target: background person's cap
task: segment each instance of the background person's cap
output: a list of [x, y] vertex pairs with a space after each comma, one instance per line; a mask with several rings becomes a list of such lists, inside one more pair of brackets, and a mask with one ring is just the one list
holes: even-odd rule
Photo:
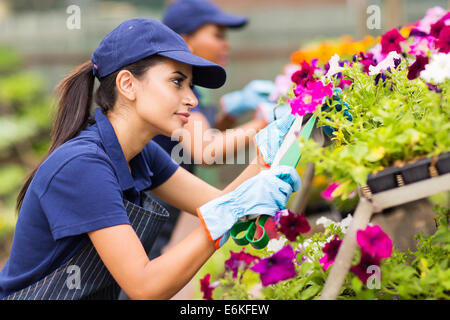
[[209, 23], [226, 26], [232, 28], [237, 28], [242, 27], [247, 24], [248, 20], [247, 18], [243, 16], [233, 15], [226, 13], [213, 3], [206, 0], [177, 0], [170, 5], [166, 10], [163, 17], [163, 23], [179, 34], [189, 34], [205, 24]]
[[226, 82], [226, 72], [222, 67], [216, 64], [195, 55], [190, 51], [182, 37], [160, 22], [154, 19], [144, 18], [133, 18], [125, 21], [109, 33], [102, 41], [91, 57], [93, 64], [93, 72], [96, 77], [100, 79], [128, 65], [150, 56], [155, 55], [160, 55], [193, 66], [193, 84], [208, 88], [219, 88]]

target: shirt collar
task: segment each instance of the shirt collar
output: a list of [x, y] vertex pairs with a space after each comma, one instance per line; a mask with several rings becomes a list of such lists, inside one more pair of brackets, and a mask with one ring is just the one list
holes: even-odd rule
[[145, 190], [151, 186], [151, 177], [153, 174], [147, 164], [141, 152], [133, 158], [130, 162], [131, 169], [133, 173], [133, 176], [130, 171], [121, 147], [119, 143], [113, 127], [107, 117], [102, 112], [101, 108], [97, 108], [95, 111], [95, 117], [101, 141], [104, 147], [106, 153], [110, 158], [115, 167], [121, 189], [123, 190], [127, 190], [134, 187], [139, 191]]

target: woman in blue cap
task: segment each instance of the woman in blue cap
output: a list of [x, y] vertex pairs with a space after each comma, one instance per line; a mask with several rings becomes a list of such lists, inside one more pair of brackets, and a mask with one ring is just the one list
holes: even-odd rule
[[[294, 168], [284, 167], [266, 170], [256, 160], [244, 170], [240, 176], [223, 190], [216, 189], [179, 167], [152, 139], [157, 134], [169, 135], [188, 121], [189, 111], [197, 106], [197, 100], [191, 89], [193, 84], [218, 89], [225, 81], [226, 74], [222, 67], [192, 54], [181, 37], [154, 19], [131, 19], [122, 23], [104, 38], [89, 61], [79, 66], [58, 85], [59, 103], [53, 128], [51, 145], [45, 158], [30, 176], [18, 196], [19, 213], [9, 259], [0, 273], [0, 299], [115, 299], [122, 288], [129, 297], [136, 299], [166, 299], [172, 296], [189, 281], [206, 260], [227, 240], [230, 229], [237, 220], [251, 214], [273, 214], [284, 207], [291, 193], [299, 188], [300, 180]], [[175, 247], [156, 259], [150, 260], [147, 255], [162, 224], [167, 218], [167, 211], [147, 196], [149, 189], [164, 201], [198, 216], [203, 223]], [[270, 163], [270, 144], [261, 144], [262, 157]], [[287, 132], [279, 126], [269, 126], [278, 138]], [[93, 98], [100, 107], [95, 110], [95, 117], [89, 117]], [[94, 93], [95, 77], [101, 83]]]
[[[174, 154], [179, 159], [183, 159], [180, 165], [188, 171], [195, 173], [195, 164], [208, 165], [222, 163], [227, 159], [233, 159], [240, 149], [247, 148], [256, 133], [267, 125], [268, 119], [257, 117], [231, 130], [224, 130], [231, 128], [244, 113], [255, 110], [258, 105], [268, 101], [268, 96], [274, 88], [273, 82], [268, 80], [253, 80], [244, 89], [226, 94], [220, 100], [220, 112], [217, 114], [217, 108], [207, 103], [198, 88], [194, 87], [194, 92], [199, 101], [199, 105], [191, 110], [190, 120], [184, 127], [181, 143], [164, 135], [159, 135], [152, 139], [170, 154]], [[249, 21], [246, 17], [227, 13], [210, 1], [204, 0], [179, 0], [171, 3], [165, 11], [161, 22], [183, 37], [191, 51], [198, 56], [213, 62], [225, 68], [228, 64], [231, 47], [227, 37], [228, 28], [237, 29], [244, 27]], [[160, 255], [163, 249], [170, 240], [173, 232], [179, 220], [180, 210], [157, 199], [170, 213], [170, 218], [163, 227], [150, 254], [150, 258], [154, 258]]]

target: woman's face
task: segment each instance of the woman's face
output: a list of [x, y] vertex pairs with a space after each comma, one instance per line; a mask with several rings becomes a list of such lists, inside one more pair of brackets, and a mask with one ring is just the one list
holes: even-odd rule
[[193, 53], [201, 57], [224, 67], [228, 64], [230, 47], [226, 33], [228, 27], [212, 24], [205, 24], [193, 33], [188, 35], [183, 35], [183, 37]]
[[137, 81], [135, 106], [137, 114], [142, 120], [146, 122], [159, 134], [163, 134], [169, 136], [176, 130], [182, 128], [188, 121], [190, 109], [197, 107], [198, 101], [192, 90], [192, 66], [172, 60], [164, 57], [161, 62], [149, 68], [143, 76]]

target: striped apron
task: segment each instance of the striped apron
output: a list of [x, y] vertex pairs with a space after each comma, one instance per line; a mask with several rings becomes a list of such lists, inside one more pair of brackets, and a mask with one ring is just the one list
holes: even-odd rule
[[[87, 300], [93, 299], [104, 300], [117, 299], [120, 292], [120, 288], [103, 263], [100, 258], [90, 240], [89, 243], [64, 264], [47, 276], [39, 281], [19, 291], [4, 297], [4, 300]], [[154, 200], [145, 192], [141, 192], [142, 207], [134, 204], [124, 199], [125, 207], [131, 224], [143, 245], [147, 253], [149, 253], [160, 229], [163, 224], [169, 217], [167, 210]]]

